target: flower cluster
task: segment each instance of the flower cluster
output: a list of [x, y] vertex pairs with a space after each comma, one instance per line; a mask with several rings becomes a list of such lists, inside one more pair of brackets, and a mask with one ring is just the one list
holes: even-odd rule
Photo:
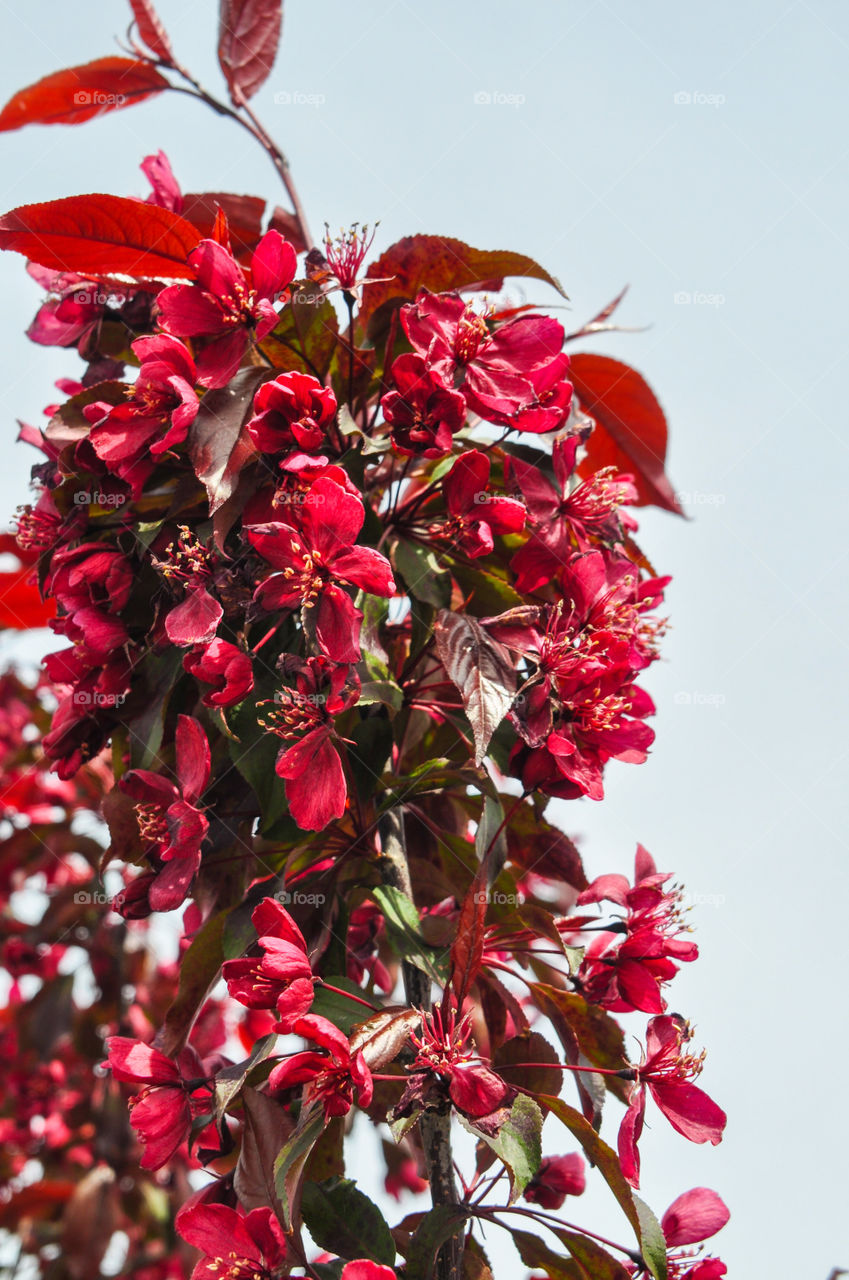
[[[645, 763], [654, 737], [645, 674], [659, 655], [664, 587], [637, 544], [633, 507], [651, 499], [676, 510], [665, 476], [608, 435], [605, 423], [630, 409], [607, 401], [562, 324], [535, 304], [510, 305], [505, 278], [557, 282], [532, 259], [428, 236], [406, 237], [369, 263], [374, 234], [356, 226], [314, 248], [285, 162], [246, 104], [273, 61], [279, 5], [266, 4], [256, 32], [222, 20], [219, 53], [235, 116], [273, 156], [295, 206], [269, 215], [258, 197], [183, 193], [162, 151], [142, 164], [153, 190], [148, 201], [93, 195], [24, 208], [0, 219], [0, 246], [23, 252], [48, 294], [28, 332], [38, 343], [76, 349], [86, 365], [79, 381], [62, 380], [45, 429], [23, 426], [20, 438], [39, 451], [32, 502], [20, 510], [5, 623], [49, 626], [64, 642], [37, 683], [4, 674], [0, 735], [0, 873], [4, 887], [48, 894], [39, 927], [8, 915], [0, 939], [10, 989], [0, 1023], [4, 1089], [2, 1189], [26, 1221], [26, 1162], [38, 1160], [65, 1189], [60, 1230], [45, 1210], [31, 1252], [70, 1241], [72, 1275], [95, 1274], [114, 1230], [130, 1240], [126, 1273], [145, 1280], [193, 1280], [275, 1280], [304, 1275], [366, 1280], [412, 1275], [492, 1274], [475, 1231], [519, 1212], [569, 1250], [569, 1259], [521, 1231], [514, 1236], [524, 1261], [555, 1273], [658, 1274], [665, 1235], [670, 1277], [705, 1280], [724, 1274], [723, 1263], [686, 1252], [722, 1226], [728, 1210], [703, 1187], [678, 1198], [658, 1225], [628, 1192], [639, 1184], [645, 1110], [650, 1101], [687, 1140], [718, 1143], [726, 1116], [693, 1081], [702, 1069], [686, 1021], [666, 1009], [666, 986], [698, 950], [684, 935], [680, 892], [640, 846], [632, 885], [620, 874], [588, 880], [577, 847], [543, 816], [549, 798], [602, 800], [610, 762]], [[429, 1190], [435, 1215], [406, 1216], [395, 1229], [344, 1173], [344, 1145], [356, 1110], [384, 1129], [388, 1192]], [[137, 97], [177, 87], [214, 102], [177, 63], [149, 0], [135, 3]], [[608, 1180], [637, 1234], [636, 1245], [601, 1243], [552, 1217], [596, 1175]], [[629, 1061], [617, 1014], [649, 1014], [641, 1060]], [[475, 1137], [474, 1169], [454, 1173], [452, 1121]], [[563, 1124], [580, 1150], [543, 1155], [543, 1125]], [[72, 990], [70, 945], [86, 950], [89, 997]], [[170, 913], [173, 957], [152, 955], [158, 914]], [[106, 1227], [99, 1246], [78, 1245], [93, 1204]], [[60, 262], [51, 244], [52, 219], [77, 228]], [[72, 823], [80, 812], [101, 817], [109, 846]], [[598, 1134], [619, 1103], [618, 1154]], [[12, 111], [38, 119], [38, 85]], [[203, 1168], [214, 1176], [190, 1196], [188, 1174]]]

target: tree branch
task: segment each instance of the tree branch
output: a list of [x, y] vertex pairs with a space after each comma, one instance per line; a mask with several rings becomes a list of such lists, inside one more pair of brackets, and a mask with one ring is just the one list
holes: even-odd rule
[[[419, 1122], [433, 1207], [458, 1204], [459, 1198], [454, 1172], [450, 1130], [451, 1114], [450, 1104], [443, 1110], [423, 1110]], [[381, 872], [384, 882], [414, 901], [406, 849], [403, 811], [396, 807], [383, 816], [379, 827], [382, 847]], [[434, 1280], [460, 1280], [464, 1231], [463, 1225], [440, 1249], [435, 1262]], [[432, 1008], [430, 978], [409, 961], [402, 961], [402, 970], [406, 999], [411, 1006], [428, 1011]]]

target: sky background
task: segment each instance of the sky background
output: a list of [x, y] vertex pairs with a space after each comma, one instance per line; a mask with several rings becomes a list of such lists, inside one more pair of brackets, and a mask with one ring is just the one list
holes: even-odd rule
[[[679, 1192], [698, 1184], [716, 1188], [732, 1208], [732, 1221], [715, 1243], [733, 1276], [794, 1276], [825, 1280], [832, 1266], [849, 1266], [846, 1106], [837, 1085], [849, 1051], [846, 1014], [847, 806], [846, 770], [847, 554], [845, 527], [847, 233], [849, 206], [845, 134], [849, 6], [839, 0], [715, 0], [709, 7], [650, 0], [558, 0], [366, 3], [289, 0], [280, 59], [254, 105], [289, 157], [313, 226], [381, 221], [374, 252], [405, 234], [428, 231], [531, 254], [563, 281], [575, 322], [587, 319], [629, 282], [621, 323], [652, 326], [644, 333], [600, 336], [582, 346], [634, 363], [655, 387], [670, 421], [669, 473], [692, 521], [653, 511], [641, 513], [641, 542], [660, 572], [675, 575], [667, 600], [673, 628], [646, 683], [657, 700], [657, 747], [644, 767], [609, 766], [605, 802], [558, 803], [557, 820], [582, 842], [588, 871], [630, 870], [637, 839], [688, 887], [701, 960], [677, 976], [672, 1005], [691, 1019], [709, 1055], [701, 1083], [729, 1112], [728, 1136], [718, 1149], [691, 1146], [658, 1117], [643, 1139], [643, 1195], [659, 1214]], [[0, 137], [2, 208], [89, 190], [146, 195], [139, 160], [162, 146], [184, 190], [227, 189], [281, 199], [269, 161], [243, 131], [174, 94], [74, 129], [30, 129]], [[56, 377], [78, 375], [75, 354], [31, 346], [22, 334], [40, 298], [17, 254], [0, 259], [0, 403], [7, 441], [0, 474], [0, 516], [24, 500], [32, 451], [14, 443], [16, 417], [38, 422]], [[110, 53], [129, 16], [124, 0], [0, 2], [4, 33], [2, 98], [54, 69]], [[179, 55], [218, 93], [212, 0], [162, 0], [160, 7]], [[575, 1211], [628, 1239], [604, 1187]], [[498, 1280], [524, 1276], [505, 1238], [490, 1237]], [[613, 1141], [620, 1111], [612, 1105], [604, 1134]], [[567, 1150], [549, 1121], [547, 1151]], [[531, 299], [561, 302], [540, 286]]]

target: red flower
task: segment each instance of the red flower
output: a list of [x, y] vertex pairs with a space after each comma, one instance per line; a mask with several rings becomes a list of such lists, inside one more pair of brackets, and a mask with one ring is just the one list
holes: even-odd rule
[[254, 415], [247, 424], [247, 431], [257, 448], [263, 453], [276, 454], [295, 448], [312, 452], [319, 448], [325, 440], [325, 428], [333, 419], [338, 405], [333, 391], [308, 374], [292, 371], [280, 375], [273, 380], [265, 382], [257, 391], [254, 400]]
[[430, 458], [440, 457], [451, 451], [453, 436], [464, 424], [466, 413], [465, 399], [461, 393], [444, 386], [428, 368], [424, 358], [416, 353], [407, 353], [398, 357], [391, 366], [391, 376], [396, 388], [384, 394], [381, 403], [384, 418], [392, 428], [392, 443], [399, 452], [414, 456], [419, 455]]
[[[422, 290], [414, 303], [402, 307], [401, 321], [414, 350], [423, 356], [428, 367], [446, 388], [461, 389], [470, 408], [485, 420], [518, 427], [517, 414], [540, 407], [530, 428], [535, 431], [557, 430], [563, 420], [562, 408], [540, 406], [539, 394], [531, 376], [551, 370], [559, 379], [564, 368], [562, 354], [564, 331], [560, 323], [547, 316], [518, 317], [492, 331], [486, 320], [457, 294], [432, 294]], [[552, 395], [546, 378], [539, 381], [543, 395]]]
[[417, 1108], [447, 1099], [463, 1114], [479, 1123], [498, 1125], [498, 1113], [512, 1104], [517, 1091], [489, 1068], [475, 1051], [470, 1038], [470, 1020], [468, 1016], [459, 1020], [453, 1007], [446, 1012], [438, 1006], [423, 1017], [421, 1035], [410, 1036], [418, 1051], [406, 1089], [394, 1111], [396, 1117], [409, 1115]]
[[119, 550], [105, 543], [91, 542], [72, 547], [61, 547], [52, 557], [47, 586], [63, 609], [70, 613], [91, 607], [117, 613], [126, 605], [133, 585], [134, 577], [132, 565]]
[[187, 592], [182, 602], [167, 613], [164, 620], [165, 632], [171, 643], [181, 647], [210, 643], [214, 638], [223, 614], [223, 605], [206, 589], [212, 579], [212, 557], [210, 551], [200, 543], [187, 526], [179, 526], [179, 537], [176, 543], [169, 543], [162, 558], [154, 558], [153, 563], [167, 580], [182, 583]]
[[264, 953], [261, 958], [234, 959], [225, 962], [222, 971], [230, 996], [251, 1009], [277, 1010], [278, 1019], [275, 1028], [282, 1033], [289, 1032], [297, 1021], [307, 1013], [313, 1001], [313, 976], [302, 934], [288, 912], [274, 898], [265, 898], [254, 910], [251, 918], [258, 935], [258, 944]]
[[623, 1175], [634, 1186], [639, 1187], [640, 1160], [637, 1145], [643, 1126], [647, 1089], [674, 1129], [692, 1142], [718, 1144], [721, 1140], [727, 1116], [711, 1098], [690, 1081], [701, 1072], [704, 1054], [697, 1057], [682, 1051], [692, 1034], [688, 1025], [675, 1015], [662, 1015], [649, 1020], [646, 1035], [646, 1051], [635, 1072], [636, 1078], [630, 1092], [628, 1108], [619, 1129], [618, 1148]]
[[621, 923], [615, 931], [597, 933], [588, 946], [577, 975], [585, 998], [615, 1012], [637, 1009], [650, 1013], [661, 1013], [665, 1007], [660, 988], [678, 972], [674, 961], [691, 962], [699, 956], [696, 944], [678, 939], [676, 935], [682, 930], [680, 906], [682, 891], [678, 886], [664, 892], [663, 886], [670, 874], [658, 874], [652, 856], [638, 844], [635, 862], [635, 886], [631, 888], [626, 878], [620, 875], [607, 875], [597, 878], [577, 899], [578, 906], [607, 899], [625, 908], [624, 935]]
[[311, 486], [306, 500], [297, 511], [298, 527], [276, 522], [252, 527], [247, 531], [250, 542], [277, 571], [260, 584], [255, 597], [265, 610], [315, 608], [315, 634], [324, 653], [335, 662], [354, 663], [360, 660], [359, 635], [362, 616], [338, 581], [352, 584], [374, 595], [389, 597], [396, 591], [390, 564], [378, 551], [354, 544], [366, 517], [362, 502], [329, 478], [320, 474]]
[[169, 286], [157, 295], [161, 327], [174, 337], [207, 339], [197, 359], [198, 379], [210, 388], [224, 387], [238, 369], [251, 335], [260, 342], [278, 323], [272, 300], [294, 279], [297, 264], [295, 250], [277, 231], [271, 230], [263, 236], [252, 256], [249, 273], [245, 272], [223, 245], [211, 239], [203, 239], [187, 260], [197, 276], [197, 284]]
[[109, 1067], [117, 1080], [146, 1086], [130, 1100], [130, 1122], [145, 1148], [141, 1163], [144, 1169], [158, 1169], [166, 1163], [189, 1134], [193, 1116], [191, 1094], [197, 1086], [187, 1082], [195, 1081], [204, 1074], [198, 1057], [192, 1049], [183, 1050], [179, 1064], [150, 1046], [127, 1037], [113, 1036], [106, 1040]]
[[327, 269], [337, 280], [342, 289], [349, 291], [356, 288], [359, 269], [374, 240], [376, 227], [369, 236], [367, 224], [360, 229], [358, 223], [354, 223], [348, 231], [342, 231], [338, 237], [331, 239], [327, 225], [325, 225], [324, 251]]
[[254, 688], [253, 671], [250, 656], [225, 640], [215, 638], [205, 646], [193, 650], [185, 655], [183, 661], [184, 669], [199, 681], [213, 686], [212, 690], [204, 695], [203, 702], [205, 706], [220, 707], [231, 706], [241, 701]]
[[588, 550], [600, 541], [612, 544], [623, 541], [623, 522], [619, 510], [622, 504], [636, 501], [636, 491], [630, 477], [618, 475], [611, 467], [597, 472], [575, 488], [571, 486], [579, 437], [573, 436], [563, 441], [556, 441], [552, 450], [552, 461], [557, 487], [535, 466], [516, 456], [510, 456], [506, 468], [520, 490], [527, 508], [532, 537], [514, 558], [519, 592], [534, 592], [542, 587], [572, 559], [575, 550]]
[[197, 805], [209, 779], [211, 767], [209, 744], [201, 725], [192, 717], [179, 715], [176, 732], [176, 773], [178, 786], [159, 774], [144, 769], [132, 770], [121, 779], [118, 785], [135, 802], [140, 835], [151, 847], [155, 858], [165, 864], [148, 890], [150, 905], [154, 911], [171, 911], [182, 903], [201, 859], [201, 846], [208, 830], [208, 821]]
[[136, 461], [148, 453], [155, 458], [185, 441], [190, 426], [198, 414], [199, 400], [194, 388], [198, 380], [197, 370], [189, 352], [183, 343], [166, 334], [144, 336], [133, 343], [132, 348], [142, 363], [129, 401], [116, 407], [96, 402], [84, 411], [88, 420], [95, 422], [88, 438], [97, 455], [117, 475], [126, 478]]
[[225, 1205], [200, 1203], [192, 1199], [177, 1213], [176, 1226], [181, 1237], [204, 1255], [194, 1268], [191, 1280], [274, 1280], [282, 1274], [288, 1252], [286, 1236], [272, 1211], [266, 1207], [255, 1209], [244, 1215]]
[[355, 1091], [361, 1108], [368, 1107], [373, 1095], [373, 1080], [361, 1051], [352, 1054], [348, 1039], [331, 1023], [322, 1017], [307, 1015], [294, 1023], [293, 1031], [318, 1045], [325, 1053], [310, 1050], [298, 1053], [278, 1064], [271, 1072], [268, 1083], [271, 1093], [278, 1093], [306, 1083], [305, 1103], [319, 1102], [323, 1106], [326, 1119], [347, 1114], [353, 1104]]
[[[679, 1196], [664, 1214], [661, 1223], [668, 1249], [672, 1250], [678, 1246], [697, 1244], [717, 1233], [729, 1220], [730, 1214], [725, 1204], [715, 1192], [706, 1188], [695, 1188]], [[726, 1275], [727, 1268], [720, 1259], [709, 1257], [700, 1258], [701, 1249], [693, 1250], [687, 1249], [668, 1253], [667, 1262], [668, 1280], [717, 1280]], [[643, 1271], [634, 1264], [625, 1263], [627, 1270], [634, 1275], [642, 1275]]]
[[558, 1210], [562, 1205], [567, 1195], [580, 1195], [584, 1193], [586, 1182], [584, 1159], [578, 1154], [573, 1153], [568, 1155], [544, 1158], [537, 1172], [523, 1192], [524, 1198], [530, 1202], [540, 1204], [545, 1210]]
[[396, 1280], [397, 1274], [395, 1268], [364, 1259], [350, 1261], [342, 1270], [340, 1280]]
[[344, 666], [332, 666], [324, 657], [314, 657], [307, 660], [296, 674], [296, 689], [281, 689], [277, 697], [275, 710], [262, 722], [267, 729], [285, 740], [298, 739], [293, 745], [282, 747], [275, 764], [276, 774], [286, 781], [286, 794], [291, 815], [303, 830], [319, 830], [344, 814], [347, 800], [347, 785], [341, 760], [334, 739], [334, 717], [355, 704], [359, 696], [359, 680]]
[[519, 501], [502, 496], [488, 494], [487, 489], [491, 468], [488, 456], [476, 449], [460, 454], [443, 483], [443, 493], [450, 520], [431, 531], [441, 538], [455, 540], [470, 557], [475, 558], [490, 553], [494, 545], [494, 535], [519, 532], [524, 526], [525, 508]]

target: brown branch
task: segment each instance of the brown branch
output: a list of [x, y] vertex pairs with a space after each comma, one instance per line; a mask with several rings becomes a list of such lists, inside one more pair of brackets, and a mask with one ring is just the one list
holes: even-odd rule
[[[450, 1130], [451, 1114], [450, 1103], [442, 1110], [423, 1110], [419, 1122], [433, 1207], [459, 1204], [459, 1198], [454, 1172]], [[381, 872], [384, 883], [395, 888], [414, 901], [406, 849], [403, 811], [396, 807], [383, 816], [379, 827], [382, 847]], [[460, 1280], [464, 1231], [463, 1225], [440, 1249], [435, 1262], [434, 1280]], [[408, 961], [402, 961], [402, 970], [406, 999], [411, 1006], [427, 1011], [431, 1009], [431, 984], [428, 976]]]

